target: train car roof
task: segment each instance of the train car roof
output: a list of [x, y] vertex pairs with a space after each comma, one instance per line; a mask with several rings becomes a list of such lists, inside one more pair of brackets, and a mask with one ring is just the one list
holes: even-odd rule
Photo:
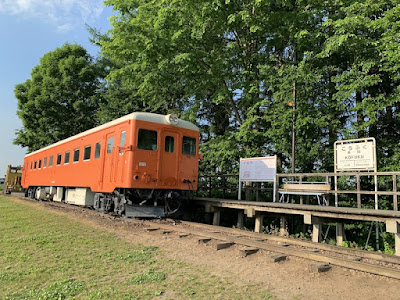
[[144, 112], [135, 112], [122, 117], [101, 125], [88, 130], [55, 143], [35, 151], [26, 155], [26, 157], [36, 154], [40, 152], [62, 144], [95, 132], [120, 123], [125, 121], [132, 120], [136, 120], [145, 121], [153, 123], [163, 124], [192, 130], [199, 131], [199, 128], [195, 125], [189, 122], [184, 120], [178, 119], [177, 124], [171, 124], [168, 120], [168, 115], [164, 115], [152, 113]]

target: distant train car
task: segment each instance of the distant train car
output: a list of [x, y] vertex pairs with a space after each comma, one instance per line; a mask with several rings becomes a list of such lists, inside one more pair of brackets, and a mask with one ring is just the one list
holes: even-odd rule
[[162, 115], [150, 113], [135, 112], [26, 155], [24, 162], [22, 185], [26, 190], [26, 196], [38, 199], [50, 199], [83, 206], [92, 206], [97, 210], [133, 216], [160, 216], [172, 214], [179, 208], [180, 199], [185, 192], [197, 189], [198, 161], [201, 156], [198, 151], [199, 143], [199, 131], [198, 127], [173, 115]]
[[14, 167], [10, 165], [8, 165], [7, 172], [4, 181], [4, 186], [3, 191], [5, 194], [9, 194], [12, 192], [21, 192], [22, 190], [21, 182], [22, 174], [22, 167], [20, 166]]

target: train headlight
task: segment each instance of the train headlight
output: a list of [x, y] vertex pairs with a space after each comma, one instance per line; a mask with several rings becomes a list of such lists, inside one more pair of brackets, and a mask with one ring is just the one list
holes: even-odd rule
[[179, 121], [178, 116], [174, 114], [168, 114], [167, 116], [166, 114], [166, 119], [167, 123], [173, 125], [177, 125]]

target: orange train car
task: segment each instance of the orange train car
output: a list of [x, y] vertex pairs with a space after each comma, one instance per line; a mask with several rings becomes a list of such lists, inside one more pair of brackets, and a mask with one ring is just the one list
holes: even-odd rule
[[160, 216], [172, 214], [179, 208], [182, 195], [186, 192], [197, 189], [199, 150], [199, 128], [192, 123], [179, 119], [174, 115], [163, 115], [140, 112], [135, 112], [61, 141], [26, 155], [24, 160], [22, 184], [27, 196], [37, 199], [47, 199], [85, 206], [91, 206], [103, 212], [113, 212], [130, 216]]

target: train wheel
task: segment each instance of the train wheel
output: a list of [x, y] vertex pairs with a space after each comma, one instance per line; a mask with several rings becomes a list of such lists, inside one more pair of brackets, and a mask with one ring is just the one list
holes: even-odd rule
[[100, 193], [96, 193], [94, 199], [94, 203], [93, 207], [96, 211], [100, 211], [101, 203], [100, 205], [101, 201], [101, 198], [105, 196], [104, 195]]
[[125, 204], [126, 202], [125, 195], [118, 192], [119, 191], [114, 191], [113, 196], [113, 198], [114, 212], [119, 215], [123, 215], [125, 211]]
[[165, 205], [164, 206], [164, 211], [166, 216], [169, 216], [177, 212], [180, 208], [182, 203], [180, 198], [180, 194], [176, 192], [171, 191], [165, 196], [164, 201]]
[[34, 199], [35, 199], [36, 189], [37, 188], [30, 188], [32, 187], [28, 188], [27, 195], [29, 198]]
[[107, 194], [97, 193], [95, 196], [94, 205], [94, 209], [101, 212], [106, 213], [110, 212], [112, 210], [113, 204], [113, 200], [111, 194]]

